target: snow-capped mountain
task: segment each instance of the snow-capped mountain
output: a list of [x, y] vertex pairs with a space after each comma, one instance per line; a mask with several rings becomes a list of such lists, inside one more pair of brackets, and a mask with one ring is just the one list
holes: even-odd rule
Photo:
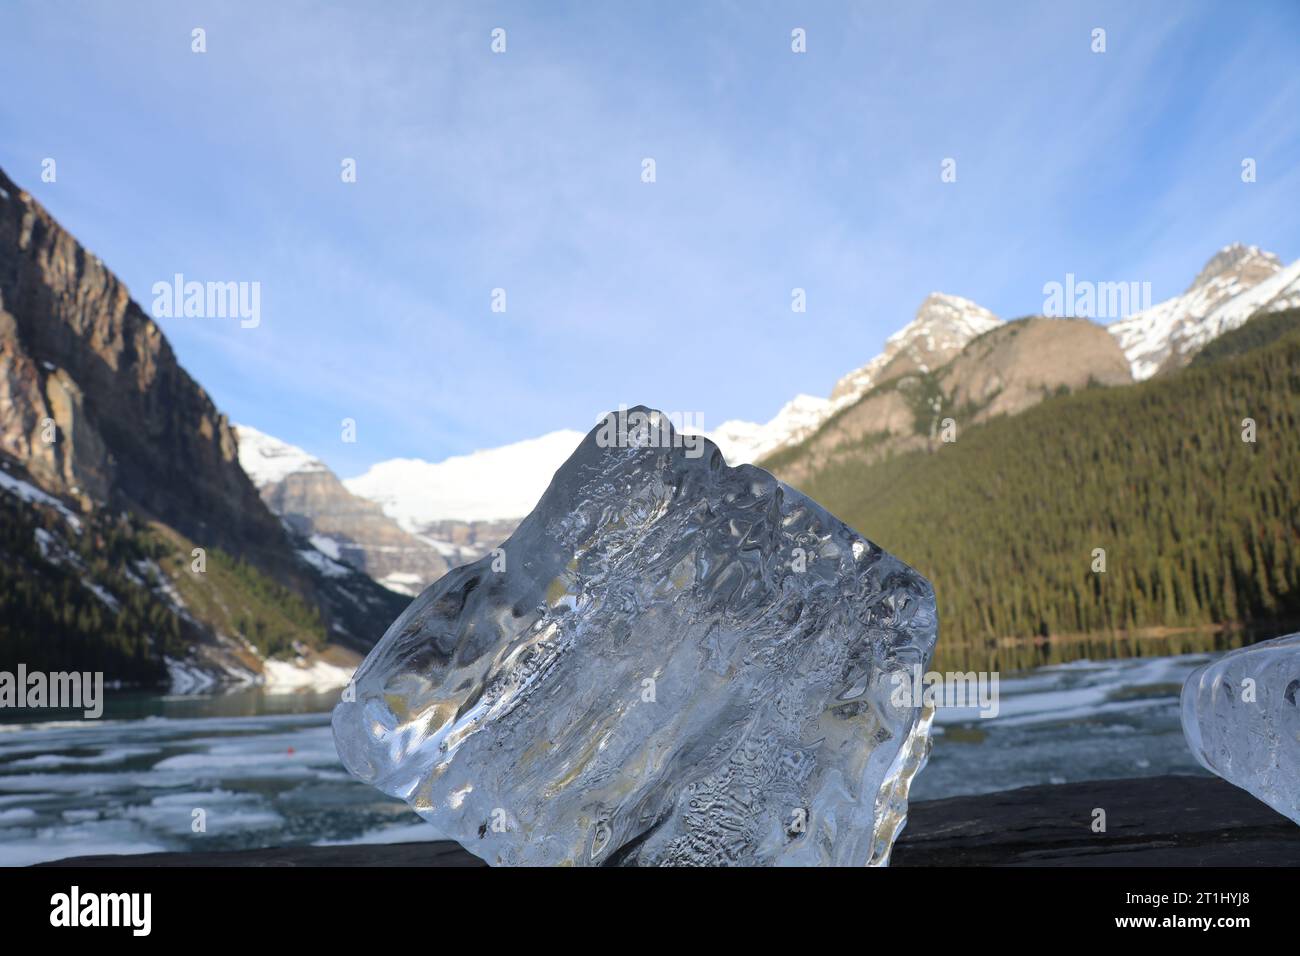
[[[561, 429], [535, 438], [434, 462], [417, 459], [396, 459], [380, 462], [361, 475], [341, 482], [350, 494], [377, 504], [401, 529], [446, 552], [452, 523], [486, 524], [484, 546], [495, 546], [487, 538], [506, 536], [516, 521], [531, 511], [557, 469], [580, 443], [584, 433]], [[831, 399], [802, 394], [794, 397], [766, 424], [734, 419], [704, 432], [733, 464], [754, 462], [780, 448], [804, 440], [836, 410], [858, 398], [882, 373], [940, 366], [976, 336], [1000, 324], [1000, 320], [987, 310], [961, 297], [934, 293], [923, 302], [912, 322], [890, 338], [880, 356], [839, 382]], [[254, 430], [241, 427], [240, 460], [257, 486], [264, 489], [291, 475], [329, 470], [310, 454]]]
[[240, 465], [259, 490], [267, 486], [281, 481], [291, 474], [328, 471], [327, 465], [302, 449], [246, 425], [235, 425], [238, 442], [238, 456]]
[[1208, 262], [1186, 292], [1108, 326], [1128, 359], [1135, 379], [1147, 379], [1159, 371], [1184, 365], [1192, 354], [1214, 338], [1244, 323], [1252, 315], [1300, 305], [1300, 260], [1284, 268], [1276, 255], [1252, 246], [1233, 244], [1222, 249]]
[[[434, 526], [447, 521], [514, 522], [531, 511], [557, 469], [584, 438], [582, 431], [560, 430], [539, 437], [436, 462], [414, 459], [393, 459], [376, 464], [363, 474], [342, 482], [351, 493], [379, 504], [404, 530], [426, 536]], [[730, 464], [753, 463], [778, 449], [802, 441], [838, 409], [858, 398], [884, 373], [903, 372], [908, 366], [925, 370], [944, 364], [972, 339], [1002, 324], [997, 316], [968, 299], [936, 292], [924, 299], [913, 320], [887, 340], [883, 353], [839, 381], [831, 398], [796, 394], [765, 424], [734, 418], [702, 433], [717, 444]]]
[[738, 420], [725, 421], [714, 430], [703, 433], [718, 445], [729, 464], [751, 463], [780, 447], [800, 441], [818, 427], [831, 411], [831, 402], [826, 399], [800, 393], [788, 402], [773, 419], [764, 424]]
[[[984, 351], [970, 352], [972, 341], [1009, 324], [968, 298], [936, 292], [924, 298], [911, 321], [886, 340], [880, 355], [838, 380], [829, 398], [797, 394], [766, 424], [732, 418], [703, 433], [717, 444], [730, 464], [757, 462], [809, 438], [836, 413], [850, 409], [836, 429], [911, 434], [913, 413], [900, 393], [882, 394], [871, 408], [858, 407], [863, 396], [885, 383], [935, 371], [956, 361], [947, 383], [956, 394], [983, 383], [1000, 396], [989, 412], [1014, 413], [1060, 385], [1079, 386], [1069, 375], [1109, 385], [1129, 380], [1123, 366], [1126, 360], [1137, 379], [1183, 362], [1198, 348], [1258, 312], [1300, 304], [1300, 262], [1284, 269], [1277, 257], [1253, 247], [1231, 245], [1213, 256], [1185, 294], [1106, 327], [1112, 337], [1080, 320], [1072, 325], [1021, 326], [1014, 342], [991, 336]], [[539, 437], [443, 460], [395, 459], [376, 464], [360, 476], [339, 482], [318, 458], [256, 430], [240, 426], [240, 461], [270, 507], [330, 555], [365, 571], [389, 587], [415, 593], [452, 566], [477, 559], [504, 540], [534, 506], [555, 473], [584, 437], [576, 430], [558, 430]], [[819, 440], [832, 446], [843, 437], [833, 430]], [[1041, 338], [1040, 349], [1025, 351]]]
[[538, 438], [437, 462], [406, 458], [381, 462], [361, 476], [343, 483], [321, 460], [306, 451], [249, 426], [236, 426], [240, 462], [266, 504], [290, 529], [309, 540], [320, 555], [311, 556], [360, 569], [392, 590], [414, 595], [452, 567], [477, 560], [508, 537], [520, 518], [532, 509], [556, 470], [584, 437], [576, 431], [557, 431]]
[[[363, 572], [391, 590], [413, 596], [452, 567], [481, 557], [474, 528], [464, 523], [442, 527], [432, 534], [414, 535], [400, 527], [377, 503], [350, 493], [326, 465], [306, 451], [248, 426], [236, 425], [240, 463], [256, 487], [264, 503], [293, 532], [311, 546], [298, 551], [300, 556], [329, 577], [348, 572], [346, 566]], [[494, 536], [489, 547], [498, 543]]]
[[521, 518], [533, 508], [560, 465], [569, 457], [585, 435], [573, 430], [560, 430], [531, 439], [436, 462], [413, 459], [395, 459], [378, 463], [362, 475], [343, 482], [350, 492], [375, 502], [405, 530], [418, 534], [438, 521], [490, 521]]
[[730, 464], [756, 462], [781, 448], [799, 443], [814, 432], [835, 412], [852, 404], [875, 385], [909, 371], [928, 371], [944, 364], [960, 352], [972, 339], [1001, 325], [1002, 321], [988, 310], [969, 300], [935, 291], [923, 301], [911, 322], [887, 339], [883, 351], [869, 362], [839, 380], [829, 399], [803, 394], [797, 395], [769, 422], [761, 424], [740, 420], [729, 420], [705, 434], [718, 445]]
[[919, 370], [923, 372], [938, 368], [959, 353], [972, 339], [1001, 325], [1003, 321], [988, 310], [969, 300], [958, 296], [933, 292], [922, 302], [913, 320], [887, 340], [883, 351], [871, 361], [840, 379], [832, 391], [831, 400], [838, 407], [859, 397], [880, 381], [888, 369], [890, 378], [896, 372]]

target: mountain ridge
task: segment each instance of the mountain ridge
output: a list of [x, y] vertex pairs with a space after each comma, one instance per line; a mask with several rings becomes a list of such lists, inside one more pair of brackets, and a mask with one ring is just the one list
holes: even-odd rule
[[1300, 260], [1285, 267], [1275, 254], [1235, 242], [1219, 250], [1205, 265], [1185, 292], [1108, 325], [1109, 332], [1115, 335], [1129, 359], [1133, 377], [1140, 381], [1185, 365], [1197, 350], [1219, 335], [1238, 327], [1259, 311], [1279, 311], [1300, 304]]
[[[1008, 323], [970, 299], [934, 291], [921, 302], [911, 320], [889, 337], [879, 355], [838, 379], [829, 397], [797, 394], [764, 424], [731, 418], [713, 429], [696, 429], [716, 443], [731, 463], [754, 462], [796, 483], [844, 456], [835, 447], [876, 436], [862, 464], [891, 453], [935, 446], [939, 425], [949, 415], [964, 428], [998, 414], [1017, 414], [1051, 394], [1104, 385], [1122, 385], [1181, 367], [1197, 349], [1262, 308], [1279, 308], [1288, 304], [1293, 272], [1300, 276], [1300, 263], [1285, 267], [1275, 254], [1237, 243], [1225, 246], [1208, 259], [1184, 293], [1105, 327], [1091, 319], [1031, 317]], [[554, 470], [582, 436], [577, 431], [562, 431], [433, 463], [413, 458], [388, 460], [343, 483], [348, 492], [378, 504], [400, 528], [451, 560], [477, 557], [509, 535], [517, 521], [509, 512], [526, 513]], [[473, 548], [457, 553], [447, 539], [477, 530]], [[424, 586], [430, 577], [397, 568], [392, 573]], [[493, 488], [506, 480], [515, 499], [512, 509]], [[501, 516], [475, 529], [475, 515]], [[397, 577], [379, 578], [393, 586], [404, 587]]]
[[933, 291], [921, 303], [911, 321], [888, 338], [882, 352], [865, 365], [841, 378], [832, 389], [831, 401], [852, 401], [889, 376], [892, 366], [894, 376], [908, 370], [928, 371], [943, 364], [974, 338], [999, 326], [1003, 321], [988, 310], [966, 298]]
[[376, 501], [353, 494], [328, 466], [308, 452], [245, 425], [236, 425], [240, 462], [273, 513], [328, 557], [359, 570], [391, 590], [413, 596], [455, 566], [477, 560], [486, 550], [478, 541], [481, 531], [495, 544], [498, 532], [504, 540], [514, 523], [498, 527], [482, 522], [429, 521], [421, 524], [419, 534], [408, 531]]
[[[364, 651], [377, 639], [376, 620], [392, 619], [406, 600], [334, 562], [289, 529], [265, 506], [238, 459], [238, 438], [227, 418], [179, 362], [160, 326], [133, 300], [122, 282], [0, 169], [0, 475], [0, 492], [12, 521], [3, 546], [7, 578], [0, 592], [0, 652], [6, 659], [21, 650], [50, 665], [75, 658], [98, 633], [119, 635], [108, 678], [158, 683], [171, 675], [174, 686], [287, 679], [330, 658]], [[271, 658], [288, 655], [289, 672]], [[118, 556], [118, 563], [106, 560], [102, 548]]]
[[130, 297], [124, 285], [55, 221], [48, 212], [0, 171], [0, 245], [5, 257], [0, 276], [0, 351], [6, 374], [0, 377], [0, 450], [25, 463], [40, 482], [74, 497], [136, 507], [193, 536], [248, 556], [277, 573], [292, 574], [292, 564], [278, 546], [278, 524], [263, 507], [237, 461], [235, 433], [203, 388], [182, 368], [160, 328]]

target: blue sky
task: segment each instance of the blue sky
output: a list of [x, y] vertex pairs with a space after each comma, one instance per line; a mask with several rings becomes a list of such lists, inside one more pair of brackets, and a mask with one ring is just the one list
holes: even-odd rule
[[[261, 324], [253, 330], [222, 319], [160, 319], [181, 360], [229, 416], [310, 449], [347, 478], [390, 456], [438, 458], [593, 422], [598, 412], [625, 402], [702, 414], [707, 427], [732, 417], [766, 420], [795, 392], [826, 395], [838, 376], [870, 359], [932, 289], [967, 296], [1007, 318], [1041, 311], [1043, 284], [1071, 273], [1098, 281], [1151, 281], [1155, 300], [1181, 291], [1216, 248], [1237, 240], [1300, 258], [1300, 3], [1271, 3], [580, 3], [85, 3], [7, 2], [0, 16], [0, 164], [120, 276], [147, 310], [152, 283], [182, 272], [188, 279], [261, 282]], [[790, 312], [791, 288], [807, 289], [808, 312]], [[791, 28], [807, 30], [807, 54], [790, 52]], [[1258, 182], [1241, 183], [1242, 157], [1258, 161]], [[340, 182], [342, 158], [356, 158], [358, 182]], [[208, 52], [191, 53], [192, 28], [206, 29]], [[1092, 28], [1106, 28], [1107, 52], [1090, 52]], [[40, 182], [43, 158], [56, 158], [58, 182]], [[506, 29], [507, 53], [490, 52], [493, 28]], [[506, 289], [507, 312], [491, 312], [491, 289]], [[944, 158], [957, 159], [957, 182], [940, 182]], [[357, 420], [357, 442], [341, 441], [341, 419]], [[642, 158], [655, 158], [657, 182], [641, 182]]]

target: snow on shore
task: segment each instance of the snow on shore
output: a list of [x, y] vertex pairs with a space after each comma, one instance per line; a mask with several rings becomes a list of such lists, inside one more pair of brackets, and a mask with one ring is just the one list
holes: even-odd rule
[[325, 691], [347, 686], [355, 669], [331, 664], [322, 660], [316, 660], [308, 664], [303, 663], [268, 660], [264, 662], [263, 686], [270, 693], [284, 693], [304, 690]]

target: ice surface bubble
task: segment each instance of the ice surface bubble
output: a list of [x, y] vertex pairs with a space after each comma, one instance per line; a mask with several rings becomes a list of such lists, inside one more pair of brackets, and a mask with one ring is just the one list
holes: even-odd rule
[[1300, 824], [1300, 634], [1293, 634], [1233, 651], [1189, 674], [1181, 695], [1182, 723], [1189, 748], [1204, 767], [1246, 791]]
[[336, 744], [348, 770], [385, 792], [403, 798], [437, 830], [493, 864], [859, 865], [884, 863], [905, 821], [908, 786], [928, 754], [930, 716], [899, 692], [915, 668], [927, 669], [938, 631], [933, 593], [928, 581], [793, 489], [754, 466], [729, 467], [713, 443], [674, 432], [668, 418], [640, 407], [611, 414], [584, 439], [501, 552], [450, 572], [412, 602], [366, 659], [332, 718]]

